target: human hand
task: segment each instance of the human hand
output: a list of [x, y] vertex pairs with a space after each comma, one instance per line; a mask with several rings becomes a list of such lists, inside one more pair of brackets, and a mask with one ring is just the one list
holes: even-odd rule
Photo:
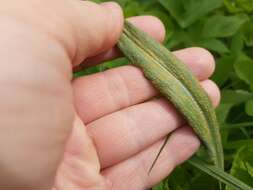
[[[1, 168], [0, 173], [0, 187], [9, 190], [24, 189], [53, 190], [106, 189], [130, 189], [137, 190], [149, 188], [170, 173], [174, 167], [189, 158], [199, 148], [199, 141], [174, 107], [162, 98], [152, 99], [158, 93], [145, 78], [140, 70], [132, 66], [125, 66], [100, 73], [72, 80], [72, 68], [85, 60], [84, 65], [99, 63], [103, 60], [118, 56], [117, 50], [113, 47], [119, 38], [123, 24], [123, 18], [121, 10], [116, 4], [108, 3], [100, 5], [85, 1], [71, 0], [37, 0], [21, 1], [15, 0], [10, 2], [1, 0], [0, 14], [1, 45], [0, 49], [2, 72], [0, 79], [2, 88], [1, 92], [0, 107], [1, 120], [0, 147]], [[190, 48], [174, 52], [178, 57], [184, 61], [198, 78], [216, 106], [219, 101], [219, 91], [215, 84], [208, 79], [214, 69], [214, 61], [212, 56], [205, 50], [198, 48]], [[158, 40], [162, 41], [165, 32], [161, 23], [154, 17], [143, 16], [129, 19], [135, 24]], [[173, 133], [167, 145], [152, 172], [148, 176], [148, 170], [164, 138], [169, 133]]]

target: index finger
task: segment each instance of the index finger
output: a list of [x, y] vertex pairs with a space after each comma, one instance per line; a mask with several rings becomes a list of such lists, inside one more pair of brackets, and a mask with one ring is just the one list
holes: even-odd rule
[[[130, 22], [139, 28], [147, 33], [151, 36], [158, 41], [162, 42], [164, 40], [165, 36], [165, 30], [164, 26], [161, 21], [157, 18], [153, 16], [135, 16], [137, 17], [132, 17], [128, 19]], [[95, 56], [89, 57], [82, 62], [79, 66], [75, 67], [74, 71], [78, 71], [85, 68], [96, 65], [97, 64], [102, 62], [111, 60], [121, 56], [121, 54], [119, 50], [116, 46], [114, 47], [109, 49]]]

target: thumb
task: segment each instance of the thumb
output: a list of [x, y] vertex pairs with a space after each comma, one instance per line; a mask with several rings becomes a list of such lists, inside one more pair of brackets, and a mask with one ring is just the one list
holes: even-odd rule
[[119, 5], [113, 2], [98, 4], [88, 1], [72, 1], [71, 27], [73, 27], [74, 32], [71, 34], [74, 36], [68, 36], [75, 39], [75, 43], [74, 46], [65, 48], [70, 52], [67, 52], [71, 55], [73, 64], [77, 65], [86, 58], [96, 55], [108, 49], [113, 47], [116, 43], [121, 33], [123, 25], [123, 14], [121, 9]]
[[15, 0], [11, 1], [1, 1], [4, 6], [0, 6], [1, 22], [0, 29], [1, 33], [0, 38], [1, 72], [0, 82], [2, 88], [0, 102], [0, 154], [1, 160], [0, 183], [0, 189], [34, 189], [47, 190], [52, 187], [57, 169], [65, 149], [65, 144], [73, 126], [74, 110], [71, 83], [71, 71], [70, 62], [77, 64], [86, 58], [113, 46], [120, 35], [123, 23], [122, 11], [118, 5], [114, 3], [100, 5], [86, 1], [74, 0], [30, 0], [24, 1]]

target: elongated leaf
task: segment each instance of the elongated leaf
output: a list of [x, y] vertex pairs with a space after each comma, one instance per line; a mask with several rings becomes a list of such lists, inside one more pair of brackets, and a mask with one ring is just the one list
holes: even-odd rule
[[199, 169], [215, 178], [220, 181], [234, 189], [239, 190], [253, 190], [253, 188], [229, 174], [214, 166], [207, 164], [201, 160], [196, 157], [194, 157], [187, 161], [187, 162]]
[[[240, 148], [237, 153], [234, 160], [232, 166], [231, 171], [230, 173], [234, 176], [243, 181], [249, 185], [253, 186], [253, 176], [252, 172], [253, 162], [253, 147], [243, 146], [245, 147]], [[226, 190], [233, 190], [232, 188], [228, 187], [227, 186]]]
[[197, 80], [183, 63], [173, 55], [170, 51], [143, 32], [138, 29], [126, 21], [124, 31], [117, 45], [131, 62], [142, 69], [145, 75], [164, 96], [174, 104], [185, 117], [202, 140], [208, 151], [210, 161], [218, 167], [223, 168], [223, 152], [219, 130], [219, 129], [215, 113], [209, 98]]
[[225, 129], [223, 130], [228, 129], [236, 129], [244, 127], [252, 127], [253, 126], [253, 122], [244, 122], [242, 123], [234, 123], [236, 124], [232, 123], [234, 124], [228, 124], [230, 123], [225, 124], [222, 129]]
[[226, 144], [224, 144], [224, 149], [238, 149], [246, 145], [251, 146], [253, 147], [253, 139], [247, 139], [249, 140], [244, 140], [230, 141]]

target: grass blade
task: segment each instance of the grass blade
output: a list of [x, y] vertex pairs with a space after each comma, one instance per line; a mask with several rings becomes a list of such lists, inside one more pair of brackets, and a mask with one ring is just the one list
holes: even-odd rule
[[243, 182], [229, 174], [220, 169], [215, 166], [211, 165], [208, 164], [196, 157], [194, 157], [187, 161], [187, 162], [195, 167], [213, 177], [236, 190], [253, 190], [253, 188], [249, 186]]

